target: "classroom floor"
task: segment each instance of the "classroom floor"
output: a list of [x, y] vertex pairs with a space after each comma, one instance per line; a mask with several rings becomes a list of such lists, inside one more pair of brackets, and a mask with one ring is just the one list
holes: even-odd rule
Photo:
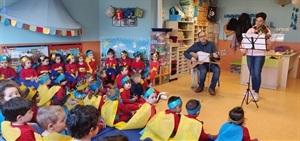
[[[258, 109], [253, 101], [247, 105], [244, 103], [243, 107], [245, 111], [246, 123], [245, 125], [249, 130], [251, 138], [257, 138], [261, 140], [300, 140], [300, 79], [288, 78], [288, 85], [286, 89], [282, 88], [275, 90], [266, 89], [262, 88], [260, 91], [260, 99], [257, 103], [259, 107]], [[221, 86], [216, 88], [217, 96], [210, 96], [206, 90], [200, 93], [196, 93], [191, 88], [191, 76], [189, 75], [181, 77], [177, 80], [161, 85], [156, 86], [154, 87], [160, 91], [166, 91], [170, 95], [176, 95], [181, 97], [184, 103], [182, 111], [182, 114], [186, 114], [185, 105], [188, 100], [193, 98], [201, 101], [202, 108], [198, 119], [204, 121], [204, 128], [207, 133], [218, 134], [219, 129], [222, 124], [227, 121], [229, 110], [236, 106], [240, 106], [243, 98], [242, 94], [246, 92], [247, 86], [240, 84], [240, 75], [235, 73], [231, 73], [228, 71], [222, 71], [220, 79]], [[156, 106], [157, 112], [167, 109], [167, 101], [161, 100]]]

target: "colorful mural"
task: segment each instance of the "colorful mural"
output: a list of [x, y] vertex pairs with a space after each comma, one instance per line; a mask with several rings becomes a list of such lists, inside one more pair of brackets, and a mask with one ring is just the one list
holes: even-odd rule
[[143, 58], [148, 59], [150, 55], [149, 53], [150, 51], [150, 39], [142, 39], [124, 38], [101, 38], [101, 58], [104, 59], [107, 57], [107, 51], [111, 48], [115, 51], [116, 55], [116, 58], [120, 58], [120, 55], [121, 51], [125, 50], [127, 51], [130, 58], [133, 58], [133, 53], [137, 51], [139, 51], [142, 55]]

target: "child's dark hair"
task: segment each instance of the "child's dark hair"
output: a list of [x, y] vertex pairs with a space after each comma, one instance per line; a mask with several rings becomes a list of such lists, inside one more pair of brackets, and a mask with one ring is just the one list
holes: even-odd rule
[[74, 58], [74, 55], [73, 54], [69, 54], [67, 55], [65, 60], [67, 64], [70, 62], [72, 57]]
[[63, 61], [63, 59], [61, 54], [56, 53], [55, 55], [54, 61], [54, 63], [57, 57], [60, 57], [62, 63]]
[[32, 106], [31, 102], [25, 98], [20, 97], [16, 97], [11, 99], [10, 100], [3, 104], [1, 108], [2, 108], [2, 112], [6, 120], [13, 122], [17, 121], [17, 118], [19, 115], [24, 116], [30, 109], [31, 111]]
[[171, 96], [168, 100], [168, 104], [177, 100], [178, 99], [180, 99], [180, 97], [175, 96]]
[[39, 92], [38, 91], [33, 89], [34, 88], [28, 88], [28, 87], [23, 91], [21, 91], [21, 95], [27, 99], [31, 101], [32, 104], [36, 104], [36, 99], [39, 95]]
[[48, 57], [44, 55], [43, 55], [38, 58], [38, 62], [41, 63], [47, 59], [49, 60], [49, 57]]
[[266, 13], [262, 12], [256, 14], [256, 18], [260, 17], [265, 21], [267, 17]]
[[230, 109], [229, 116], [229, 122], [236, 123], [234, 124], [242, 125], [244, 122], [244, 111], [242, 107], [234, 107], [231, 111]]
[[193, 99], [189, 100], [186, 104], [186, 109], [188, 113], [188, 114], [195, 115], [196, 114], [200, 111], [201, 105], [199, 101], [195, 99]]
[[14, 87], [17, 88], [17, 89], [21, 95], [21, 93], [19, 87], [19, 86], [15, 81], [11, 80], [0, 80], [0, 106], [5, 102], [4, 99], [4, 91], [8, 88]]
[[129, 141], [128, 137], [124, 135], [114, 135], [112, 136], [107, 136], [100, 140], [101, 141]]
[[114, 57], [115, 53], [114, 50], [110, 48], [107, 52], [107, 54], [112, 53]]
[[83, 106], [82, 105], [78, 105], [71, 109], [70, 111], [68, 115], [67, 114], [66, 124], [71, 136], [78, 139], [83, 138], [84, 136], [88, 135], [92, 127], [95, 130], [97, 128], [98, 122], [100, 115], [99, 111], [93, 106], [89, 105]]
[[120, 73], [125, 70], [126, 67], [127, 69], [127, 66], [121, 65], [119, 67], [119, 73]]

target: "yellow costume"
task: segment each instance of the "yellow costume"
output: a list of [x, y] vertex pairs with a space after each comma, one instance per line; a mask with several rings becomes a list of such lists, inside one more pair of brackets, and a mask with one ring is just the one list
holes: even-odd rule
[[151, 105], [147, 103], [144, 103], [140, 108], [127, 123], [122, 121], [115, 124], [115, 128], [120, 129], [118, 130], [135, 129], [139, 129], [145, 127], [150, 117], [151, 113]]
[[[180, 122], [178, 128], [176, 135], [171, 139], [169, 140], [175, 140], [179, 141], [190, 140], [197, 141], [199, 138], [201, 134], [202, 128], [202, 123], [201, 123], [195, 119], [192, 119], [185, 116], [181, 116]], [[193, 127], [192, 131], [191, 128], [191, 127]]]
[[85, 61], [87, 64], [89, 69], [90, 70], [86, 71], [92, 73], [93, 71], [89, 63], [92, 61], [89, 57], [86, 57]]
[[43, 139], [43, 141], [71, 141], [72, 139], [72, 137], [68, 136], [55, 132], [51, 132], [49, 135], [42, 137]]
[[155, 141], [164, 141], [168, 140], [172, 133], [175, 125], [174, 124], [174, 118], [173, 114], [165, 114], [165, 111], [162, 111], [154, 116], [147, 124], [144, 130], [144, 132], [140, 139], [143, 140], [148, 137]]
[[106, 101], [102, 107], [101, 111], [101, 115], [104, 119], [107, 126], [113, 127], [114, 126], [114, 122], [116, 115], [116, 114], [118, 107], [118, 101], [116, 100], [110, 101], [112, 100], [107, 100], [109, 101]]
[[[2, 131], [2, 135], [5, 140], [9, 141], [13, 141], [17, 140], [20, 136], [21, 135], [21, 131], [20, 129], [16, 127], [12, 127], [10, 124], [12, 123], [8, 121], [4, 121], [1, 123]], [[41, 136], [38, 134], [34, 132], [35, 140], [38, 141], [43, 141]]]
[[89, 99], [87, 95], [83, 100], [84, 105], [92, 105], [96, 108], [98, 109], [101, 101], [102, 100], [102, 96], [98, 95], [97, 97], [95, 96], [91, 96], [93, 97], [91, 99]]
[[37, 90], [39, 93], [41, 98], [39, 103], [37, 103], [37, 106], [49, 106], [51, 104], [51, 100], [52, 98], [55, 94], [60, 88], [60, 86], [52, 86], [49, 90], [48, 87], [45, 85], [39, 85], [38, 89]]

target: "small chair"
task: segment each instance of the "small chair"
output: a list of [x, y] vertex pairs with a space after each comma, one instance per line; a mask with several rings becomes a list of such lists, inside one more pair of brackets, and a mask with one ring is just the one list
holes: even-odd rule
[[[196, 76], [197, 83], [195, 84], [198, 84], [200, 80], [199, 75], [200, 75], [200, 71], [196, 68], [192, 69], [191, 70], [191, 88], [194, 88], [195, 82], [195, 78]], [[208, 72], [207, 73], [207, 78], [210, 78], [209, 77], [209, 73], [213, 73], [210, 71]], [[220, 78], [217, 83], [218, 83], [218, 86], [220, 86]], [[209, 79], [208, 79], [208, 83], [209, 83]]]

